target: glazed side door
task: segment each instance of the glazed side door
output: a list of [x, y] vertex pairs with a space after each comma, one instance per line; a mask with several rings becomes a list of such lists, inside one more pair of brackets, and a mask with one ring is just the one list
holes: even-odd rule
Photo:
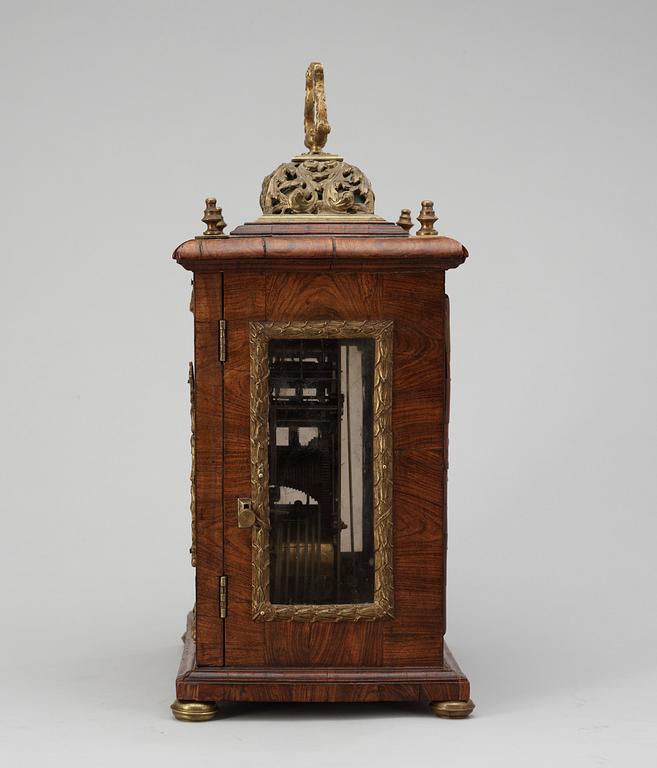
[[[226, 326], [226, 359], [222, 367], [223, 501], [223, 572], [226, 578], [226, 614], [223, 624], [225, 665], [235, 666], [440, 666], [444, 617], [444, 501], [446, 408], [444, 273], [260, 272], [227, 271], [223, 276], [223, 316]], [[238, 514], [240, 499], [252, 503], [252, 518]]]

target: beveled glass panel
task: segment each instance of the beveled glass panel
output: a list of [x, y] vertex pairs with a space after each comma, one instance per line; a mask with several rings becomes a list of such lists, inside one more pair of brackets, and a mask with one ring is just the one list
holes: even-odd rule
[[374, 355], [374, 339], [301, 339], [271, 339], [269, 344], [269, 493], [270, 547], [270, 600], [276, 604], [372, 603], [374, 594], [374, 559], [372, 487], [372, 402]]

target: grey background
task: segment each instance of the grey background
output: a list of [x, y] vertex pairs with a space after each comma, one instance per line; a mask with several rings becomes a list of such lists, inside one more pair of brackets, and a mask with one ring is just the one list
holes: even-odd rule
[[[265, 2], [2, 2], [0, 21], [1, 134], [2, 492], [0, 749], [8, 765], [92, 766], [139, 765], [317, 765], [654, 766], [657, 756], [655, 563], [656, 505], [655, 219], [656, 13], [653, 2], [391, 2], [315, 3]], [[257, 215], [260, 182], [274, 167], [302, 149], [303, 76], [311, 59], [325, 63], [331, 136], [327, 147], [362, 167], [373, 181], [379, 213], [391, 219], [428, 196], [436, 201], [440, 230], [465, 242], [472, 259], [448, 276], [453, 329], [448, 640], [472, 682], [478, 708], [470, 722], [448, 723], [409, 706], [254, 706], [238, 716], [203, 725], [177, 724], [168, 713], [185, 614], [193, 602], [193, 574], [188, 562], [189, 419], [186, 367], [192, 353], [189, 276], [168, 258], [176, 244], [199, 232], [203, 198], [216, 195], [231, 228]]]

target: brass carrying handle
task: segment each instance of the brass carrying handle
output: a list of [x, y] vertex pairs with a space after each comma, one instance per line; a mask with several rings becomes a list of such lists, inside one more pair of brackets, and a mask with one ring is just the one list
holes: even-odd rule
[[331, 129], [328, 121], [324, 85], [324, 73], [322, 64], [318, 62], [312, 62], [309, 66], [306, 73], [306, 85], [304, 113], [305, 146], [312, 152], [321, 152], [325, 144]]

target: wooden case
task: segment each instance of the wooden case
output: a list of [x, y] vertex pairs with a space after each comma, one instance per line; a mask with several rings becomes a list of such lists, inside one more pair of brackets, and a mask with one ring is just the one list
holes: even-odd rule
[[[389, 224], [318, 224], [246, 225], [227, 238], [189, 240], [174, 251], [175, 260], [193, 273], [194, 351], [194, 550], [196, 569], [196, 606], [189, 618], [183, 659], [175, 685], [180, 702], [252, 701], [376, 701], [391, 700], [447, 702], [437, 714], [464, 716], [469, 713], [469, 683], [444, 645], [446, 562], [446, 494], [449, 406], [449, 305], [445, 290], [445, 270], [461, 265], [468, 253], [457, 241], [443, 236], [410, 237], [399, 227]], [[249, 340], [252, 323], [392, 321], [391, 479], [392, 483], [392, 616], [324, 621], [260, 620], [252, 614], [254, 533], [238, 526], [237, 500], [252, 495], [252, 350]]]

